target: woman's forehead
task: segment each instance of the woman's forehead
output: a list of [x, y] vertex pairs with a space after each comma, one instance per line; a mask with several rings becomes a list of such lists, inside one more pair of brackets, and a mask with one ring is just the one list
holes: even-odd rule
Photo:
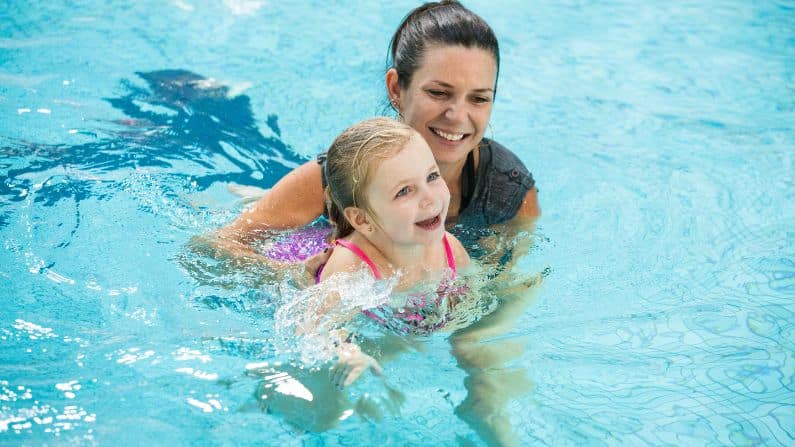
[[477, 80], [484, 84], [482, 88], [492, 88], [496, 79], [497, 69], [496, 60], [490, 52], [478, 47], [467, 47], [459, 45], [432, 45], [425, 49], [418, 68], [414, 75], [414, 80], [423, 77], [425, 82], [437, 77], [439, 81], [447, 82], [461, 78], [466, 78], [470, 80]]

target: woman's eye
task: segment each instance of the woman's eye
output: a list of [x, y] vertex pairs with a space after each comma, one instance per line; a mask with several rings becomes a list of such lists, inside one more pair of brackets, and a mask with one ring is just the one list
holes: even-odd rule
[[428, 90], [429, 95], [430, 95], [434, 97], [442, 97], [446, 96], [446, 92], [445, 91], [437, 90]]
[[407, 186], [402, 188], [396, 193], [395, 198], [396, 196], [396, 198], [404, 196], [409, 193], [409, 187]]
[[474, 97], [473, 100], [473, 102], [481, 104], [491, 102], [491, 98], [485, 97]]
[[427, 180], [429, 183], [436, 180], [440, 178], [440, 174], [437, 172], [433, 172], [428, 175]]

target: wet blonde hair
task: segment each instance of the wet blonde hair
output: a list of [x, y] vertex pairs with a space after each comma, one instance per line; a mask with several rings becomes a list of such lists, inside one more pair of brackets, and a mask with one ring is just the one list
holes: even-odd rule
[[335, 139], [328, 151], [324, 169], [327, 186], [324, 191], [329, 218], [335, 224], [334, 238], [344, 238], [355, 230], [343, 213], [344, 209], [352, 206], [372, 212], [364, 192], [370, 181], [372, 175], [381, 162], [394, 156], [402, 150], [413, 136], [418, 134], [409, 126], [390, 118], [378, 117], [365, 120], [348, 128]]

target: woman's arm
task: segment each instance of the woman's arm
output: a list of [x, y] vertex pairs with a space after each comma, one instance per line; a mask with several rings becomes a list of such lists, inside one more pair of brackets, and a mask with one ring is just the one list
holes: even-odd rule
[[[491, 227], [495, 231], [494, 235], [484, 237], [479, 240], [478, 244], [487, 251], [487, 255], [480, 259], [487, 264], [500, 264], [496, 272], [501, 274], [510, 271], [516, 262], [529, 252], [534, 242], [536, 223], [541, 213], [537, 195], [537, 189], [533, 186], [526, 194], [522, 204], [514, 217], [508, 221]], [[505, 251], [510, 249], [510, 257], [504, 260]]]
[[244, 212], [230, 224], [220, 229], [217, 234], [219, 239], [247, 245], [256, 240], [259, 232], [266, 229], [282, 230], [302, 227], [310, 223], [322, 214], [324, 207], [324, 199], [321, 178], [321, 167], [315, 160], [307, 162], [289, 173], [281, 179], [252, 207]]
[[516, 217], [519, 218], [538, 218], [541, 214], [541, 210], [538, 201], [537, 193], [537, 189], [534, 185], [527, 193], [523, 202], [520, 208], [517, 212]]

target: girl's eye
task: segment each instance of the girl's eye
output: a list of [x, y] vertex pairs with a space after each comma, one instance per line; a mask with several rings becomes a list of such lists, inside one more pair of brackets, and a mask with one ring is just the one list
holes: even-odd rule
[[491, 98], [478, 96], [473, 98], [473, 102], [479, 104], [491, 102]]
[[427, 91], [429, 95], [433, 96], [434, 97], [442, 97], [446, 96], [446, 92], [441, 90], [434, 90], [432, 89]]
[[433, 172], [429, 174], [427, 178], [427, 182], [429, 183], [436, 180], [440, 178], [440, 174], [437, 172]]
[[409, 191], [409, 187], [407, 186], [402, 188], [396, 193], [395, 198], [398, 198], [406, 195]]

